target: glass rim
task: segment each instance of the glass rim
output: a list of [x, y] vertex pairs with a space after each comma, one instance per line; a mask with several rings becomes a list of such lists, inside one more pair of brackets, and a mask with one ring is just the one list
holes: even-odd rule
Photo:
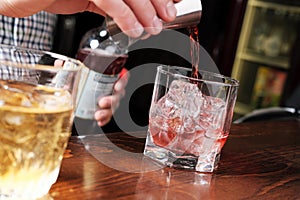
[[170, 65], [159, 65], [157, 68], [158, 71], [168, 75], [180, 77], [191, 80], [192, 81], [198, 82], [202, 82], [216, 84], [227, 86], [236, 87], [240, 86], [239, 85], [239, 81], [233, 78], [220, 74], [203, 70], [197, 70], [200, 72], [211, 75], [212, 76], [217, 78], [221, 78], [230, 81], [230, 83], [217, 82], [217, 81], [203, 79], [201, 78], [195, 78], [191, 77], [181, 74], [175, 74], [171, 72], [166, 70], [167, 68], [170, 69], [180, 69], [186, 71], [192, 71], [192, 69], [190, 68], [180, 66]]
[[77, 71], [81, 69], [84, 65], [82, 62], [77, 59], [61, 54], [52, 52], [52, 51], [34, 49], [23, 47], [11, 45], [4, 44], [0, 44], [0, 49], [8, 49], [11, 51], [18, 51], [18, 50], [30, 53], [37, 54], [42, 54], [51, 56], [53, 58], [60, 59], [66, 62], [69, 62], [78, 66], [78, 67], [67, 68], [63, 68], [62, 66], [54, 66], [49, 64], [29, 63], [18, 63], [16, 62], [3, 59], [0, 56], [0, 64], [3, 65], [8, 65], [16, 67], [23, 68], [34, 69], [51, 71], [55, 72], [63, 70], [66, 71]]

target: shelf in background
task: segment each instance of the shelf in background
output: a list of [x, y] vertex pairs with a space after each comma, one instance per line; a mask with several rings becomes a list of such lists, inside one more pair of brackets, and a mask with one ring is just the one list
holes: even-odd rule
[[[299, 67], [299, 59], [295, 56], [298, 50], [296, 48], [299, 41], [300, 5], [300, 0], [252, 0], [248, 0], [247, 6], [238, 44], [232, 71], [232, 76], [240, 81], [240, 88], [234, 112], [238, 115], [244, 115], [249, 113], [255, 109], [280, 105], [284, 102], [289, 91], [287, 85], [295, 85], [295, 81], [291, 82], [290, 77], [298, 76], [292, 73], [299, 71], [294, 70], [295, 66]], [[297, 1], [299, 4], [292, 4], [289, 2], [295, 2]]]
[[249, 1], [249, 5], [252, 6], [264, 8], [268, 8], [269, 9], [285, 11], [290, 12], [300, 12], [300, 6], [291, 5], [287, 5], [280, 3], [266, 1], [252, 0], [253, 1]]
[[286, 57], [279, 56], [275, 57], [271, 57], [263, 55], [251, 50], [247, 50], [246, 52], [243, 52], [239, 54], [238, 55], [239, 58], [247, 61], [254, 62], [261, 64], [277, 67], [283, 69], [289, 69], [289, 59]]

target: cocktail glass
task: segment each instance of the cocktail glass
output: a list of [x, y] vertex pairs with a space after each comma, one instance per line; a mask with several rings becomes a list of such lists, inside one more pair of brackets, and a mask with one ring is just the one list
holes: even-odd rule
[[192, 70], [187, 68], [172, 66], [158, 66], [149, 116], [149, 124], [144, 154], [145, 155], [164, 165], [176, 168], [184, 169], [188, 169], [200, 172], [213, 172], [217, 167], [220, 158], [220, 154], [228, 136], [233, 116], [233, 111], [237, 95], [239, 82], [233, 79], [219, 74], [203, 71], [199, 71], [198, 78], [191, 78]]
[[47, 194], [51, 187], [56, 181], [65, 149], [70, 135], [73, 119], [73, 114], [82, 64], [78, 61], [67, 57], [49, 52], [39, 51], [4, 45], [0, 45], [0, 155], [1, 159], [0, 164], [0, 199], [37, 199]]

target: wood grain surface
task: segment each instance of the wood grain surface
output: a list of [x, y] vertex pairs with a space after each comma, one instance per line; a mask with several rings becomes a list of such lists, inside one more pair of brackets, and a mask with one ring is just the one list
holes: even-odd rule
[[49, 197], [56, 200], [81, 199], [124, 199], [153, 200], [182, 199], [186, 200], [213, 199], [227, 199], [231, 200], [238, 199], [248, 200], [253, 199], [263, 200], [268, 199], [300, 199], [300, 121], [255, 122], [240, 124], [233, 124], [229, 137], [222, 151], [221, 158], [218, 169], [213, 174], [206, 174], [189, 171], [173, 169], [161, 166], [142, 155], [146, 134], [145, 132], [127, 133], [115, 133], [104, 135], [98, 135], [71, 137], [63, 161], [59, 177], [57, 181], [52, 187], [49, 193]]

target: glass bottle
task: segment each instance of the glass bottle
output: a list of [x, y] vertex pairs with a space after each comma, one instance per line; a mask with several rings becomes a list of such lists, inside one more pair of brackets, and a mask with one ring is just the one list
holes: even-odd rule
[[[81, 94], [78, 100], [74, 121], [75, 127], [73, 134], [81, 135], [90, 134], [94, 134], [102, 131], [102, 130], [94, 119], [95, 112], [98, 108], [98, 102], [101, 97], [113, 94], [112, 93], [114, 84], [117, 80], [122, 69], [127, 59], [127, 54], [129, 46], [145, 36], [146, 32], [140, 38], [131, 38], [121, 31], [113, 19], [107, 16], [105, 21], [101, 27], [90, 30], [86, 33], [81, 42], [76, 58], [83, 62], [88, 69], [84, 69], [82, 73], [81, 84], [79, 88]], [[202, 10], [202, 6], [201, 1], [189, 0], [184, 0], [175, 4], [177, 11], [177, 15], [175, 20], [169, 23], [163, 23], [163, 29], [174, 29], [197, 25], [200, 21]]]
[[104, 22], [103, 25], [87, 32], [82, 38], [76, 58], [84, 63], [87, 69], [83, 69], [81, 79], [81, 84], [79, 89], [81, 94], [77, 100], [77, 106], [75, 114], [75, 128], [78, 135], [93, 134], [102, 131], [100, 130], [94, 117], [95, 112], [99, 109], [98, 104], [99, 99], [105, 96], [112, 95], [115, 82], [119, 79], [119, 74], [127, 61], [127, 48], [120, 48], [112, 39], [106, 28], [106, 24]]

